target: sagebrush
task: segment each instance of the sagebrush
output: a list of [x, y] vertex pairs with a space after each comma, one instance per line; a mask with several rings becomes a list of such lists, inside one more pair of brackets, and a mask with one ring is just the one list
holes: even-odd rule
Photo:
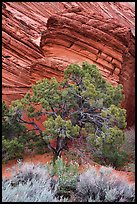
[[39, 164], [35, 165], [32, 163], [26, 164], [28, 163], [20, 163], [14, 168], [19, 168], [17, 175], [14, 170], [12, 179], [8, 180], [3, 180], [2, 185], [2, 201], [5, 202], [59, 202], [66, 201], [66, 199], [62, 199], [62, 197], [59, 201], [55, 196], [57, 186], [56, 188], [55, 186], [53, 190], [51, 187], [52, 180], [48, 173], [47, 167]]
[[[40, 164], [26, 163], [19, 163], [17, 167], [18, 167], [18, 173], [12, 170], [14, 175], [9, 179], [2, 181], [2, 201], [5, 202], [123, 202], [135, 202], [135, 188], [134, 184], [129, 184], [128, 182], [121, 180], [113, 175], [112, 168], [101, 167], [99, 173], [94, 166], [78, 176], [76, 166], [72, 164], [68, 166], [59, 159], [58, 164], [56, 162], [56, 168], [58, 165], [58, 169], [53, 169], [55, 170], [53, 175], [51, 175], [51, 171], [53, 167], [49, 168], [49, 166]], [[56, 175], [56, 179], [54, 178]], [[61, 172], [58, 171], [61, 170]]]
[[112, 173], [112, 168], [101, 167], [101, 168], [98, 173], [95, 168], [88, 169], [88, 171], [80, 175], [79, 180], [80, 180], [77, 185], [76, 196], [76, 200], [74, 201], [81, 202], [129, 202], [134, 202], [135, 200], [135, 185], [129, 184], [125, 181], [118, 178], [114, 175]]

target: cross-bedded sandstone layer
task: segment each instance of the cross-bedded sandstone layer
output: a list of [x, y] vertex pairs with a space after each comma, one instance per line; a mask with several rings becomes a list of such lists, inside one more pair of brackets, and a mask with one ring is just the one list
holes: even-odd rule
[[3, 88], [2, 86], [3, 96], [3, 100], [6, 100], [8, 104], [14, 99], [22, 97], [31, 86], [31, 84], [44, 77], [48, 78], [55, 77], [59, 80], [61, 80], [63, 76], [63, 71], [69, 63], [78, 63], [80, 64], [84, 61], [97, 64], [104, 77], [114, 85], [122, 83], [124, 87], [125, 99], [122, 105], [127, 108], [128, 124], [132, 125], [134, 121], [134, 91], [135, 55], [134, 20], [134, 4], [125, 2], [72, 2], [12, 2], [12, 3], [3, 3], [2, 28], [3, 29], [2, 36], [2, 57], [3, 63], [2, 78]]

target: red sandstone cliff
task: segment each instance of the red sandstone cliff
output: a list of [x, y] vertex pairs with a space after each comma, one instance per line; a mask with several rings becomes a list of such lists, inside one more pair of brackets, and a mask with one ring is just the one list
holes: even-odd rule
[[9, 2], [3, 3], [2, 14], [2, 86], [3, 98], [8, 104], [13, 100], [22, 97], [31, 86], [31, 84], [44, 77], [50, 78], [54, 76], [59, 80], [61, 80], [63, 75], [63, 71], [69, 63], [77, 63], [81, 64], [84, 61], [97, 64], [104, 77], [113, 84], [122, 83], [124, 87], [125, 97], [126, 95], [123, 105], [127, 109], [128, 123], [131, 126], [134, 122], [135, 96], [134, 90], [135, 58], [135, 51], [134, 24], [135, 14], [134, 3], [120, 2], [64, 2]]

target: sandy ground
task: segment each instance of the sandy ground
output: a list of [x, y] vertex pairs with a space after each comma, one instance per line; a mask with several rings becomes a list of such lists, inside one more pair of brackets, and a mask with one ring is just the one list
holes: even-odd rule
[[[46, 154], [26, 155], [23, 157], [23, 162], [28, 162], [39, 163], [46, 164], [47, 162], [50, 163], [53, 157], [52, 153], [44, 153]], [[113, 170], [113, 172], [116, 176], [120, 178], [120, 180], [126, 180], [130, 183], [134, 183], [135, 181], [135, 176], [133, 172], [129, 172]], [[17, 159], [13, 160], [12, 160], [5, 164], [2, 164], [2, 177], [5, 178], [10, 178], [12, 175], [10, 170], [9, 172], [9, 168], [11, 168], [17, 163]], [[79, 166], [79, 171], [80, 173], [84, 171], [91, 166], [93, 166], [98, 170], [100, 169], [101, 165], [96, 164], [91, 161], [92, 162], [85, 165], [85, 164]], [[66, 158], [63, 159], [67, 160], [66, 159]], [[62, 156], [64, 157], [64, 155]]]

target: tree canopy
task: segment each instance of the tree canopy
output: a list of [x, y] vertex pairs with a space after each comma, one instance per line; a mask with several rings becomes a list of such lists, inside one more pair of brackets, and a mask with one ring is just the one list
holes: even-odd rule
[[[40, 135], [48, 146], [56, 156], [60, 156], [63, 149], [67, 149], [67, 141], [71, 138], [75, 138], [79, 136], [84, 129], [87, 141], [92, 143], [94, 147], [103, 147], [108, 145], [111, 147], [119, 148], [119, 147], [124, 139], [124, 135], [123, 130], [126, 126], [126, 110], [122, 108], [120, 104], [124, 97], [121, 83], [115, 87], [105, 80], [95, 64], [90, 65], [86, 62], [83, 62], [82, 66], [75, 64], [70, 64], [64, 72], [64, 81], [58, 82], [54, 77], [50, 80], [46, 79], [42, 79], [32, 86], [32, 92], [27, 92], [25, 96], [20, 100], [12, 101], [11, 110], [17, 117], [19, 122], [32, 125], [34, 130], [38, 130]], [[46, 119], [43, 124], [45, 128], [43, 132], [35, 121], [40, 120], [42, 116], [46, 116]], [[52, 147], [50, 142], [54, 137], [56, 140], [56, 148]], [[29, 120], [25, 120], [23, 117], [23, 113], [27, 113]]]

